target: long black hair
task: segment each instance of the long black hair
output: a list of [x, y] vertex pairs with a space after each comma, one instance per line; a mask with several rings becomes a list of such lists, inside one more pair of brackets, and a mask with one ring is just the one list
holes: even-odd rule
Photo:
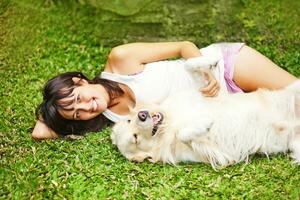
[[119, 87], [118, 83], [106, 79], [102, 79], [97, 76], [92, 80], [90, 80], [84, 75], [80, 72], [67, 72], [56, 76], [48, 81], [45, 85], [43, 89], [43, 102], [38, 106], [36, 110], [36, 114], [37, 118], [43, 122], [56, 133], [62, 136], [72, 134], [77, 135], [81, 135], [85, 133], [90, 132], [98, 131], [107, 126], [113, 123], [101, 114], [89, 120], [72, 120], [66, 119], [57, 111], [64, 108], [58, 101], [67, 97], [72, 94], [73, 90], [78, 86], [72, 79], [74, 77], [85, 79], [88, 83], [95, 84], [100, 84], [104, 87], [108, 94], [111, 100], [115, 98], [124, 94], [124, 91]]

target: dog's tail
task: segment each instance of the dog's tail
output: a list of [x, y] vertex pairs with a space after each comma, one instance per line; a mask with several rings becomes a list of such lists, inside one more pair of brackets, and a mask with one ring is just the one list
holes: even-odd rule
[[300, 79], [298, 79], [298, 80], [287, 86], [286, 87], [287, 90], [292, 91], [299, 93], [300, 93]]

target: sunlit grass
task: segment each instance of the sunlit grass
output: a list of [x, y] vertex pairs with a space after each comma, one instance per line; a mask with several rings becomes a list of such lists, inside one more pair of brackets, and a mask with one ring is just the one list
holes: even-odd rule
[[189, 198], [234, 199], [300, 199], [300, 183], [299, 166], [293, 165], [287, 155], [277, 155], [268, 159], [263, 156], [252, 156], [249, 164], [242, 163], [216, 172], [210, 166], [203, 164], [182, 164], [178, 166], [161, 165], [148, 163], [137, 164], [126, 161], [112, 145], [109, 139], [110, 129], [91, 134], [80, 140], [73, 141], [63, 140], [37, 142], [31, 139], [30, 134], [35, 121], [34, 112], [41, 99], [40, 91], [46, 80], [61, 72], [78, 70], [83, 72], [91, 78], [98, 74], [103, 67], [108, 53], [113, 45], [134, 41], [160, 41], [191, 40], [200, 46], [219, 41], [242, 41], [255, 48], [295, 75], [299, 76], [300, 50], [300, 28], [297, 24], [300, 20], [297, 10], [300, 6], [296, 1], [248, 1], [244, 0], [220, 1], [170, 1], [165, 5], [156, 0], [146, 5], [145, 11], [131, 16], [123, 16], [85, 4], [58, 1], [4, 0], [0, 2], [0, 73], [1, 79], [0, 96], [0, 199], [102, 199], [106, 198], [153, 199], [185, 199]]

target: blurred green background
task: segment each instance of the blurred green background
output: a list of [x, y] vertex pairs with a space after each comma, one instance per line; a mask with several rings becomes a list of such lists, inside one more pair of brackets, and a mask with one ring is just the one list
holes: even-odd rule
[[243, 42], [263, 53], [277, 64], [295, 75], [299, 77], [300, 49], [300, 1], [291, 0], [140, 0], [4, 0], [0, 0], [0, 75], [1, 79], [0, 100], [0, 199], [172, 199], [300, 199], [300, 183], [299, 166], [293, 165], [288, 157], [282, 154], [269, 158], [252, 156], [248, 165], [243, 163], [215, 172], [210, 166], [203, 164], [182, 164], [176, 167], [165, 165], [154, 165], [150, 163], [134, 164], [125, 160], [111, 144], [109, 137], [110, 129], [95, 134], [91, 134], [80, 140], [73, 141], [63, 140], [37, 142], [31, 139], [30, 134], [35, 122], [34, 110], [41, 101], [42, 96], [40, 91], [45, 81], [59, 73], [76, 70], [84, 72], [91, 78], [99, 73], [103, 68], [107, 55], [113, 46], [129, 42], [141, 41], [145, 42], [190, 40], [200, 47], [216, 42]]

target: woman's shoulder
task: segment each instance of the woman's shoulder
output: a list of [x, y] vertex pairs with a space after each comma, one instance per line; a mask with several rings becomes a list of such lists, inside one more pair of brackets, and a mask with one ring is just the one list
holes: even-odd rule
[[[124, 66], [124, 64], [116, 63], [107, 61], [107, 63], [105, 65], [103, 72], [115, 74], [124, 75], [129, 75], [137, 73], [143, 70], [145, 66], [144, 64], [136, 63], [128, 63], [128, 66]], [[126, 60], [124, 60], [124, 63], [126, 63]]]
[[113, 73], [112, 67], [110, 63], [108, 62], [110, 61], [107, 61], [104, 67], [104, 68], [103, 72], [112, 73]]

